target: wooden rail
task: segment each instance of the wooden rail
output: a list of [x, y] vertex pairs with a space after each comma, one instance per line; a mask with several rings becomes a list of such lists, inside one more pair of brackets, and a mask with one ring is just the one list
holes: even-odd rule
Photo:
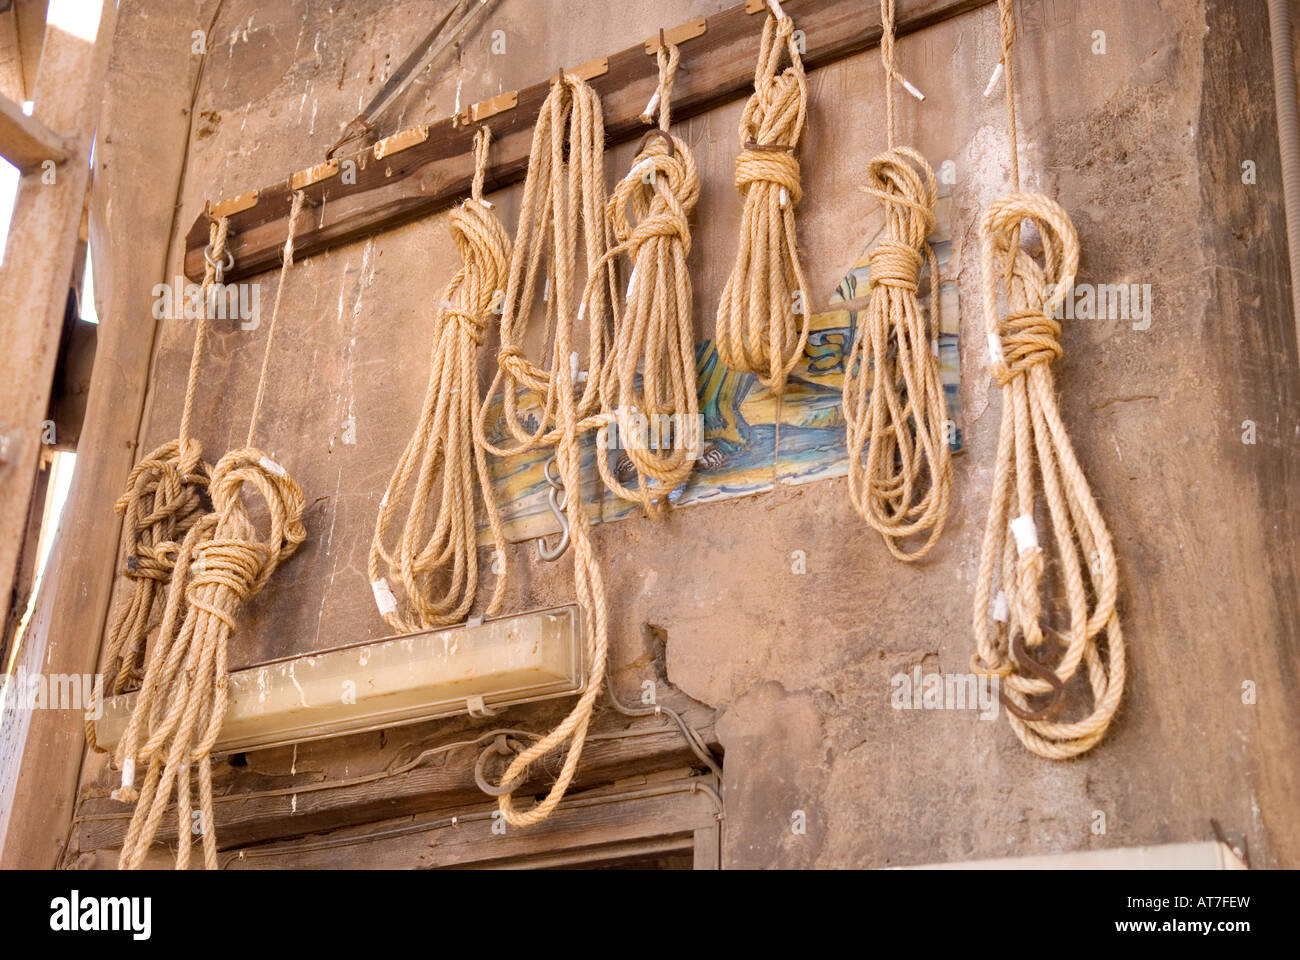
[[[291, 190], [305, 190], [309, 223], [300, 223], [295, 238], [296, 257], [309, 256], [443, 209], [468, 192], [472, 175], [471, 143], [477, 126], [487, 123], [495, 138], [486, 182], [494, 190], [524, 178], [535, 119], [552, 83], [548, 80], [472, 105], [460, 115], [403, 130], [362, 151], [332, 159], [282, 178], [278, 183], [208, 205], [212, 214], [229, 214], [234, 265], [225, 278], [233, 281], [277, 266], [286, 237]], [[666, 31], [669, 38], [680, 37], [684, 70], [674, 85], [673, 117], [680, 121], [750, 94], [766, 5], [760, 0], [751, 0]], [[631, 141], [646, 129], [639, 116], [657, 85], [656, 36], [623, 51], [580, 65], [555, 65], [583, 75], [603, 99], [607, 139], [612, 144]], [[813, 71], [878, 44], [882, 26], [878, 5], [862, 0], [787, 0], [781, 5], [805, 36], [805, 66]], [[991, 0], [898, 0], [896, 33], [903, 36], [979, 7]], [[209, 222], [207, 210], [195, 220], [186, 238], [185, 273], [192, 281], [201, 279]]]

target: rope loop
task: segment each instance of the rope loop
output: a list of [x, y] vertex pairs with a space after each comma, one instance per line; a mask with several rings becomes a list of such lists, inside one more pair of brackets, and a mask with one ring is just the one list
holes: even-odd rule
[[[799, 164], [795, 155], [807, 116], [807, 82], [791, 19], [770, 14], [765, 19], [753, 91], [743, 111], [739, 131], [741, 149], [736, 158], [735, 184], [744, 197], [737, 258], [719, 301], [715, 337], [720, 361], [730, 369], [755, 374], [772, 393], [781, 395], [807, 344], [811, 318], [808, 288], [798, 252], [794, 209], [802, 198]], [[780, 62], [787, 53], [791, 64], [781, 71]]]
[[[475, 176], [471, 199], [451, 210], [448, 227], [462, 263], [443, 290], [433, 333], [428, 384], [418, 423], [396, 467], [381, 502], [366, 568], [371, 586], [391, 580], [400, 585], [406, 604], [382, 603], [380, 613], [391, 627], [403, 633], [463, 622], [475, 602], [479, 582], [478, 551], [479, 502], [486, 512], [498, 561], [505, 563], [505, 540], [488, 469], [483, 438], [477, 420], [479, 397], [478, 374], [479, 351], [493, 312], [504, 292], [510, 256], [509, 236], [482, 196], [482, 183], [487, 165], [491, 131], [481, 126], [474, 140]], [[504, 566], [499, 574], [485, 614], [491, 616], [498, 609], [507, 580]], [[533, 378], [522, 355], [516, 352], [501, 363], [512, 366], [518, 379]], [[395, 546], [387, 545], [387, 532], [401, 509], [406, 518]]]

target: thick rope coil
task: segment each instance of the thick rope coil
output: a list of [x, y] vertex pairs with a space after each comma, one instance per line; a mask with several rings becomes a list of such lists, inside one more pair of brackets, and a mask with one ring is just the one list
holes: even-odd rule
[[[502, 457], [554, 442], [556, 464], [563, 484], [574, 562], [575, 592], [584, 612], [589, 670], [586, 689], [567, 717], [556, 728], [513, 758], [494, 790], [523, 780], [530, 764], [568, 742], [559, 773], [544, 799], [525, 811], [515, 807], [513, 791], [498, 796], [499, 809], [510, 825], [525, 826], [544, 821], [561, 801], [576, 772], [606, 668], [608, 645], [607, 602], [600, 572], [594, 553], [581, 491], [580, 433], [606, 422], [600, 409], [602, 370], [608, 347], [606, 321], [616, 296], [609, 226], [605, 217], [603, 126], [600, 101], [594, 91], [576, 76], [562, 73], [547, 97], [536, 125], [502, 317], [500, 369], [481, 407], [480, 430], [496, 390], [502, 390], [506, 425], [518, 445], [509, 449], [487, 448]], [[523, 350], [541, 263], [545, 255], [549, 290], [543, 305], [551, 364], [546, 369], [526, 359]], [[545, 395], [543, 416], [532, 430], [520, 420], [514, 398], [520, 386]], [[575, 352], [574, 333], [586, 315], [588, 380], [579, 396], [569, 358]], [[574, 270], [575, 247], [581, 227], [587, 277], [597, 277], [583, 288]]]
[[[886, 235], [871, 252], [869, 301], [846, 363], [842, 395], [849, 459], [849, 492], [857, 512], [882, 536], [891, 553], [900, 560], [916, 562], [928, 554], [942, 534], [951, 502], [952, 476], [947, 407], [938, 360], [941, 292], [937, 259], [926, 239], [934, 229], [937, 185], [932, 169], [917, 150], [894, 146], [893, 85], [902, 79], [893, 62], [894, 0], [882, 0], [882, 54], [886, 76], [888, 150], [871, 160], [865, 192], [879, 200], [885, 211]], [[916, 297], [922, 263], [929, 267], [930, 307], [927, 317]], [[923, 544], [913, 550], [903, 550], [900, 540], [929, 531]]]
[[[999, 344], [1002, 357], [993, 364], [993, 375], [1002, 387], [1003, 403], [993, 487], [975, 594], [974, 628], [977, 648], [971, 669], [1001, 676], [1010, 722], [1024, 745], [1041, 756], [1061, 760], [1085, 752], [1102, 738], [1120, 701], [1125, 679], [1125, 650], [1116, 608], [1118, 573], [1111, 537], [1076, 458], [1058, 410], [1050, 364], [1061, 356], [1060, 324], [1051, 317], [1075, 279], [1079, 253], [1077, 237], [1068, 216], [1057, 204], [1040, 194], [1013, 193], [988, 207], [981, 224], [986, 321], [991, 344]], [[1069, 629], [1057, 634], [1067, 647], [1051, 670], [1058, 682], [1043, 678], [1041, 665], [1028, 665], [1013, 645], [1019, 640], [1030, 657], [1047, 642], [1041, 620], [1040, 584], [1046, 567], [1045, 544], [1039, 544], [1035, 523], [1035, 473], [1047, 503], [1070, 615]], [[1093, 702], [1092, 713], [1082, 720], [1061, 724], [1050, 717], [1060, 705], [1061, 688], [1073, 677], [1081, 661], [1086, 664]], [[1019, 227], [1026, 218], [1036, 222], [1045, 250], [1046, 272], [1015, 243]], [[1010, 290], [1005, 318], [998, 313], [999, 275], [1012, 254], [1015, 267], [1002, 276]], [[1049, 692], [1057, 696], [1050, 712], [1031, 710], [1026, 697]], [[993, 601], [994, 577], [999, 581], [1003, 600]]]
[[[490, 133], [482, 127], [475, 136], [476, 171], [471, 198], [450, 212], [450, 231], [463, 263], [445, 288], [434, 315], [435, 330], [428, 383], [420, 420], [398, 463], [381, 502], [368, 562], [368, 576], [373, 585], [389, 574], [404, 590], [410, 614], [381, 608], [385, 620], [400, 634], [462, 622], [473, 606], [478, 586], [476, 488], [483, 501], [499, 562], [505, 563], [505, 539], [478, 429], [478, 352], [493, 309], [503, 293], [511, 246], [505, 230], [481, 195]], [[410, 498], [399, 542], [392, 552], [384, 545], [385, 534], [409, 492]], [[499, 607], [507, 579], [503, 568], [496, 581], [485, 615], [492, 616]], [[436, 517], [430, 530], [429, 514], [436, 497]]]
[[[190, 766], [197, 767], [205, 867], [217, 868], [210, 755], [222, 728], [227, 698], [227, 646], [241, 608], [265, 586], [274, 570], [306, 539], [301, 517], [304, 503], [302, 490], [258, 449], [249, 447], [227, 453], [213, 470], [210, 489], [214, 510], [193, 527], [181, 545], [157, 643], [139, 696], [115, 757], [124, 772], [123, 788], [113, 794], [117, 800], [137, 800], [119, 862], [124, 870], [140, 867], [174, 792], [177, 802], [178, 831], [177, 868], [188, 867], [191, 830]], [[267, 533], [261, 537], [241, 498], [246, 487], [258, 491], [268, 510]], [[139, 764], [148, 765], [144, 783], [137, 795], [125, 776]], [[184, 595], [183, 620], [180, 599]]]
[[[613, 242], [605, 211], [603, 115], [599, 97], [590, 86], [573, 74], [562, 74], [543, 103], [535, 129], [501, 316], [499, 367], [481, 406], [480, 426], [487, 435], [485, 418], [500, 391], [504, 424], [514, 444], [488, 445], [485, 449], [502, 458], [558, 442], [562, 434], [558, 381], [573, 378], [571, 355], [576, 352], [573, 331], [585, 321], [587, 379], [574, 406], [580, 432], [607, 422], [601, 410], [602, 373], [610, 350], [609, 318], [617, 297], [617, 278], [612, 259], [606, 255]], [[531, 361], [524, 351], [538, 287], [541, 287], [548, 356], [545, 365]], [[533, 424], [518, 411], [518, 393], [525, 388], [543, 397], [541, 414]], [[576, 267], [576, 245], [582, 242], [585, 277], [601, 279], [588, 283], [580, 303], [583, 280]], [[563, 345], [556, 333], [561, 327], [569, 333]]]
[[[988, 206], [980, 224], [985, 316], [992, 374], [1002, 388], [1002, 409], [994, 479], [975, 592], [973, 622], [976, 645], [972, 670], [1002, 677], [1002, 697], [1015, 733], [1029, 750], [1048, 759], [1068, 759], [1088, 750], [1101, 740], [1119, 705], [1126, 676], [1125, 649], [1117, 612], [1118, 570], [1111, 537], [1076, 457], [1058, 409], [1050, 364], [1061, 356], [1060, 325], [1053, 316], [1076, 280], [1080, 244], [1066, 211], [1047, 196], [1016, 191]], [[1041, 585], [1048, 561], [1036, 528], [1036, 479], [1041, 480], [1070, 618], [1067, 632], [1043, 627]], [[1085, 664], [1092, 696], [1092, 712], [1080, 721], [1058, 722], [1055, 717], [1081, 662]], [[1011, 47], [1015, 29], [1010, 0], [999, 0], [1012, 158], [1017, 152]], [[1044, 249], [1042, 267], [1019, 245], [1021, 224], [1032, 220]], [[1047, 646], [1047, 633], [1066, 646], [1053, 666], [1038, 661], [1034, 653]], [[1051, 693], [1052, 701], [1034, 708], [1027, 697]], [[1006, 315], [999, 313], [999, 289], [1005, 298]], [[1018, 164], [1013, 160], [1013, 180], [1018, 188]], [[1001, 589], [993, 596], [995, 577]]]
[[[110, 678], [107, 685], [109, 693], [119, 694], [140, 683], [148, 635], [163, 589], [171, 580], [176, 542], [184, 536], [204, 511], [201, 492], [207, 485], [210, 468], [202, 459], [202, 445], [191, 436], [190, 428], [207, 328], [207, 309], [212, 283], [221, 281], [218, 265], [224, 263], [229, 220], [221, 218], [210, 223], [209, 247], [200, 294], [201, 308], [198, 316], [178, 439], [164, 443], [141, 460], [130, 473], [124, 494], [115, 504], [114, 511], [123, 515], [129, 546], [122, 574], [133, 582], [129, 595], [114, 611], [103, 656], [101, 674]], [[85, 719], [86, 742], [93, 751], [104, 752], [96, 739], [95, 720], [104, 691], [103, 685], [96, 685]]]
[[[806, 118], [807, 83], [790, 18], [767, 15], [755, 77], [755, 91], [745, 106], [739, 130], [742, 149], [736, 159], [735, 184], [744, 197], [738, 255], [719, 302], [715, 333], [720, 360], [731, 369], [755, 374], [775, 395], [783, 393], [788, 376], [801, 357], [807, 343], [811, 313], [806, 282], [798, 253], [794, 210], [802, 196], [799, 164], [795, 155]], [[788, 51], [792, 65], [778, 73], [783, 51]]]
[[[602, 392], [607, 402], [613, 401], [619, 441], [637, 473], [636, 490], [620, 482], [605, 455], [596, 459], [605, 486], [624, 499], [640, 502], [648, 515], [663, 516], [669, 504], [668, 494], [689, 477], [699, 453], [698, 418], [691, 283], [686, 264], [691, 245], [689, 218], [699, 198], [700, 183], [695, 161], [685, 141], [669, 134], [671, 88], [681, 54], [675, 44], [664, 44], [658, 51], [660, 82], [653, 101], [658, 106], [659, 126], [647, 134], [628, 174], [617, 184], [607, 208], [618, 244], [609, 255], [626, 252], [633, 266], [612, 355], [604, 373], [609, 381]], [[641, 389], [635, 384], [640, 369]]]
[[[140, 868], [174, 794], [178, 827], [177, 869], [189, 867], [192, 832], [201, 834], [205, 868], [217, 869], [210, 755], [224, 722], [228, 684], [227, 646], [244, 603], [263, 589], [273, 572], [305, 540], [303, 491], [281, 466], [253, 445], [288, 271], [293, 261], [294, 235], [305, 198], [301, 190], [293, 195], [283, 260], [245, 447], [226, 453], [212, 470], [209, 487], [213, 510], [192, 525], [179, 545], [158, 633], [137, 699], [114, 758], [123, 780], [113, 799], [136, 803], [118, 863], [123, 870]], [[266, 535], [261, 537], [242, 498], [251, 485], [267, 506]], [[199, 792], [198, 822], [192, 823], [191, 767], [195, 768]], [[188, 390], [182, 432], [186, 432], [194, 391]], [[147, 766], [142, 788], [134, 786], [139, 765]]]
[[108, 692], [117, 695], [138, 684], [143, 676], [143, 658], [146, 636], [153, 619], [154, 602], [170, 581], [178, 543], [204, 512], [201, 491], [207, 487], [210, 468], [201, 459], [201, 446], [195, 439], [168, 441], [139, 462], [130, 473], [124, 495], [115, 503], [114, 511], [123, 515], [130, 545], [121, 575], [134, 582], [126, 600], [115, 611], [104, 654], [102, 673], [111, 678]]

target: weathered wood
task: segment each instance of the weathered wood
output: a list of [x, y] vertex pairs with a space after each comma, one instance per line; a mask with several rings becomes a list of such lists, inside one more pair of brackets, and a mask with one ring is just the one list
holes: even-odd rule
[[63, 137], [48, 128], [37, 119], [23, 114], [21, 108], [7, 97], [0, 96], [0, 155], [24, 173], [39, 167], [48, 159], [59, 164], [68, 157], [68, 146]]
[[[296, 778], [301, 791], [289, 783], [261, 793], [218, 796], [214, 808], [219, 843], [226, 848], [326, 831], [386, 818], [479, 803], [484, 795], [475, 784], [473, 766], [480, 748], [464, 747], [405, 772], [338, 788], [320, 789], [310, 778]], [[698, 763], [675, 726], [648, 718], [628, 728], [635, 735], [620, 739], [588, 740], [574, 784], [577, 789], [610, 782], [614, 777], [624, 778]], [[121, 845], [129, 819], [131, 809], [105, 796], [83, 798], [73, 828], [75, 850], [82, 852]], [[176, 836], [175, 810], [168, 810], [158, 834], [160, 842]], [[544, 788], [550, 781], [539, 775], [525, 783], [520, 794]], [[706, 741], [714, 741], [712, 727], [697, 727]]]
[[[96, 441], [82, 448], [60, 531], [20, 658], [49, 672], [86, 673], [94, 671], [111, 591], [120, 523], [112, 508], [134, 461], [137, 433], [147, 387], [153, 337], [139, 319], [151, 317], [152, 286], [166, 275], [168, 238], [174, 226], [174, 204], [188, 135], [190, 92], [197, 63], [190, 57], [191, 34], [206, 3], [170, 4], [141, 20], [139, 0], [124, 0], [112, 52], [113, 84], [106, 95], [94, 84], [96, 114], [103, 107], [90, 231], [96, 252], [129, 245], [131, 257], [97, 256], [97, 262], [115, 267], [96, 276], [100, 343], [83, 430]], [[10, 812], [0, 865], [50, 868], [56, 863], [65, 840], [84, 749], [82, 716], [72, 711], [37, 711], [0, 732], [0, 809]]]
[[[9, 323], [0, 357], [0, 581], [0, 623], [6, 622], [23, 529], [26, 525], [57, 353], [89, 172], [88, 164], [95, 114], [115, 16], [115, 3], [103, 0], [98, 21], [100, 43], [66, 30], [52, 30], [43, 51], [35, 85], [40, 119], [58, 130], [68, 131], [73, 142], [66, 163], [56, 169], [53, 182], [46, 182], [44, 172], [24, 174], [17, 189], [4, 267], [0, 274], [0, 315], [21, 320]], [[17, 804], [9, 801], [29, 785], [21, 777], [33, 711], [19, 710], [0, 732], [0, 835], [4, 835]], [[48, 671], [42, 644], [25, 643], [17, 652], [20, 664], [32, 672]], [[69, 0], [55, 0], [51, 15], [71, 19], [75, 5]], [[63, 766], [63, 757], [50, 765]]]
[[[310, 224], [299, 224], [294, 249], [300, 259], [445, 208], [468, 190], [473, 175], [471, 149], [476, 113], [471, 105], [464, 114], [428, 124], [427, 136], [415, 145], [379, 160], [376, 148], [336, 160], [355, 165], [355, 184], [346, 184], [340, 172], [304, 188], [310, 204]], [[751, 93], [764, 13], [751, 15], [743, 3], [708, 18], [706, 32], [682, 43], [682, 60], [689, 69], [676, 76], [673, 97], [673, 118], [681, 121]], [[860, 0], [790, 0], [782, 6], [806, 36], [805, 66], [811, 71], [843, 59], [880, 42], [880, 8]], [[607, 140], [614, 144], [634, 140], [645, 128], [640, 116], [657, 83], [657, 65], [643, 41], [607, 57], [607, 71], [588, 80], [603, 99]], [[277, 264], [285, 241], [293, 172], [288, 172], [279, 182], [256, 191], [257, 202], [231, 215], [230, 250], [236, 260], [229, 281], [256, 274]], [[536, 116], [550, 88], [549, 79], [518, 91], [514, 106], [483, 119], [495, 136], [486, 183], [494, 190], [524, 178]], [[989, 0], [914, 0], [898, 4], [897, 33], [900, 37], [981, 6]], [[203, 276], [203, 252], [208, 240], [207, 214], [198, 216], [186, 239], [185, 273], [195, 281]]]
[[523, 831], [507, 827], [504, 833], [493, 833], [495, 804], [481, 804], [405, 821], [386, 821], [307, 840], [231, 851], [222, 855], [222, 867], [239, 869], [296, 868], [424, 869], [433, 868], [540, 868], [601, 860], [631, 855], [692, 853], [697, 832], [716, 829], [716, 806], [708, 793], [692, 791], [692, 779], [678, 777], [637, 786], [620, 785], [570, 795], [547, 821]]
[[0, 664], [8, 663], [8, 655], [16, 638], [17, 630], [26, 611], [35, 582], [39, 551], [40, 532], [48, 516], [48, 497], [53, 471], [52, 461], [42, 458], [30, 499], [27, 524], [24, 529], [20, 546], [19, 562], [12, 586], [9, 612], [6, 622], [0, 624]]

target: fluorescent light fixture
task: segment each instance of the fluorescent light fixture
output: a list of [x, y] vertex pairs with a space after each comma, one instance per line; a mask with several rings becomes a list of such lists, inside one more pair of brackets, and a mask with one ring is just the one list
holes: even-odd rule
[[[568, 605], [449, 628], [406, 634], [273, 661], [231, 673], [226, 720], [213, 752], [221, 754], [286, 745], [461, 714], [488, 715], [506, 706], [581, 693], [586, 684], [585, 649], [580, 606]], [[111, 750], [123, 733], [137, 697], [135, 692], [108, 698], [95, 728], [98, 741]]]

